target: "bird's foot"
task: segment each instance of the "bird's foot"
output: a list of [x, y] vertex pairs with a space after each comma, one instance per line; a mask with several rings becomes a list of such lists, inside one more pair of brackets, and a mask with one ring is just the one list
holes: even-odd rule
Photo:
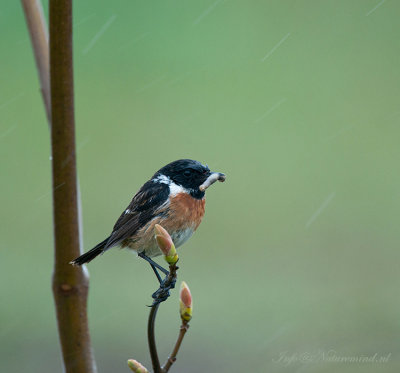
[[176, 275], [172, 277], [169, 273], [164, 280], [160, 283], [160, 286], [158, 290], [152, 294], [153, 302], [152, 306], [154, 306], [158, 304], [167, 300], [170, 295], [170, 290], [174, 288], [175, 288], [176, 280]]

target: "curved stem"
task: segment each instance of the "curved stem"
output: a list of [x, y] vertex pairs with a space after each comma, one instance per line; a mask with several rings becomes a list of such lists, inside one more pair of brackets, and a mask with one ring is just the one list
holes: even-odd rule
[[163, 372], [168, 372], [171, 367], [176, 360], [176, 357], [180, 348], [181, 344], [186, 333], [189, 327], [189, 325], [187, 321], [182, 321], [182, 326], [181, 324], [179, 335], [173, 350], [170, 356], [167, 361], [162, 368]]
[[158, 303], [151, 307], [151, 310], [149, 315], [148, 324], [148, 341], [151, 358], [153, 367], [154, 373], [162, 373], [161, 369], [157, 351], [155, 337], [155, 321], [158, 309], [160, 304]]

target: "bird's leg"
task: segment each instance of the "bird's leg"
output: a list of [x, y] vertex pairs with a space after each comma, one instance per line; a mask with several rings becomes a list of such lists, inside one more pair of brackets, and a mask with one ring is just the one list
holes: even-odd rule
[[158, 271], [157, 270], [157, 269], [153, 264], [149, 263], [151, 266], [160, 284], [162, 283], [162, 280], [160, 275]]
[[149, 257], [142, 252], [137, 254], [139, 255], [138, 256], [142, 258], [148, 262], [152, 267], [154, 271], [154, 267], [158, 269], [162, 272], [168, 277], [169, 271], [164, 268], [154, 261]]
[[[154, 261], [149, 257], [142, 252], [137, 255], [142, 258], [148, 262], [151, 266], [160, 284], [160, 286], [158, 290], [151, 295], [154, 300], [152, 306], [154, 306], [164, 301], [168, 298], [170, 294], [170, 290], [175, 287], [176, 279], [176, 272], [177, 266], [173, 274], [171, 273]], [[162, 280], [160, 275], [157, 270], [157, 269], [164, 273], [166, 277]]]

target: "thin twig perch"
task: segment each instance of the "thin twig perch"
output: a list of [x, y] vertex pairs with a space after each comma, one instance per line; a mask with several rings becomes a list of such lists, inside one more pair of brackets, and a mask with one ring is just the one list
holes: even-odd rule
[[[161, 368], [158, 356], [155, 337], [155, 322], [158, 309], [161, 303], [155, 301], [151, 308], [149, 315], [148, 324], [148, 339], [149, 349], [153, 367], [154, 373], [162, 373], [163, 371]], [[176, 261], [170, 264], [169, 269], [169, 274], [165, 280], [164, 285], [168, 288], [170, 284], [175, 283], [177, 276], [177, 269], [178, 269], [177, 265], [178, 257], [176, 257]]]
[[148, 325], [148, 338], [149, 350], [153, 368], [154, 372], [155, 373], [161, 373], [161, 369], [156, 346], [155, 335], [155, 321], [157, 313], [160, 303], [157, 304], [153, 306], [152, 306], [149, 314]]

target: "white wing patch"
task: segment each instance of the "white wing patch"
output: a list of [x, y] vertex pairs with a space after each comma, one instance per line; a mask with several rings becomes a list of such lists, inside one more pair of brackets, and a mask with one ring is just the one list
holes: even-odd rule
[[170, 191], [170, 196], [174, 196], [180, 193], [184, 193], [189, 194], [190, 192], [185, 188], [173, 182], [168, 176], [164, 175], [159, 175], [155, 178], [151, 180], [154, 182], [161, 183], [169, 185]]
[[169, 184], [171, 183], [171, 179], [168, 177], [164, 175], [159, 175], [151, 181], [161, 183], [166, 184], [170, 185]]

